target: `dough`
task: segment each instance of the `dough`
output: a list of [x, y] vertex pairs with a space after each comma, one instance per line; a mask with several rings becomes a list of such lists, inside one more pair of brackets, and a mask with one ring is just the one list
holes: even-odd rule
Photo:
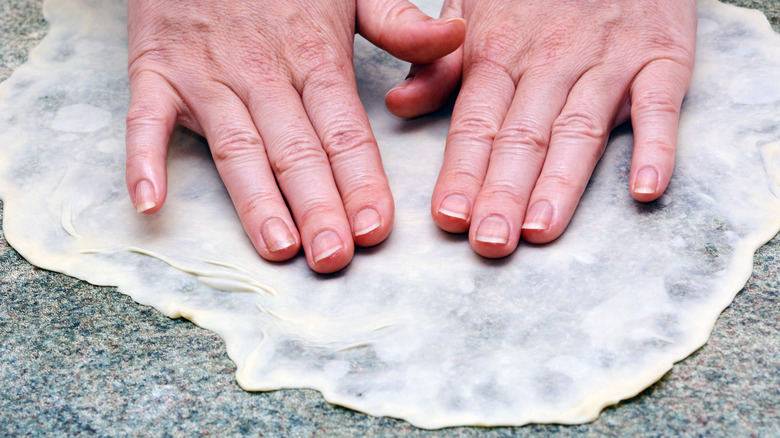
[[[178, 130], [169, 157], [170, 191], [166, 207], [152, 218], [135, 214], [124, 188], [124, 115], [128, 104], [123, 3], [103, 0], [46, 3], [46, 17], [52, 24], [50, 34], [32, 56], [0, 89], [0, 194], [4, 201], [4, 226], [9, 242], [33, 264], [119, 289], [172, 317], [183, 316], [222, 335], [238, 368], [237, 381], [249, 391], [304, 386], [320, 390], [328, 400], [372, 414], [403, 418], [418, 426], [432, 428], [464, 424], [517, 425], [533, 422], [582, 422], [594, 419], [603, 407], [638, 393], [705, 342], [715, 320], [750, 275], [752, 251], [780, 230], [780, 82], [780, 41], [761, 14], [706, 1], [700, 2], [700, 42], [694, 81], [684, 106], [676, 173], [666, 196], [648, 206], [632, 202], [626, 189], [632, 136], [625, 128], [616, 132], [567, 233], [552, 245], [520, 247], [515, 255], [495, 262], [475, 257], [464, 238], [439, 232], [429, 218], [429, 197], [441, 159], [448, 114], [406, 122], [391, 117], [383, 107], [383, 93], [405, 74], [403, 66], [359, 40], [356, 63], [361, 93], [378, 139], [397, 205], [396, 227], [386, 244], [358, 252], [348, 270], [332, 276], [313, 275], [302, 258], [281, 265], [263, 262], [248, 243], [201, 139]], [[423, 2], [431, 14], [436, 6]]]

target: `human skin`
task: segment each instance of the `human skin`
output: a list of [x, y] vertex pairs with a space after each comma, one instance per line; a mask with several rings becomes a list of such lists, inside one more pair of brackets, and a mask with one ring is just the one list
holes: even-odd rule
[[401, 117], [411, 117], [430, 112], [442, 104], [462, 80], [448, 135], [443, 163], [432, 197], [431, 210], [435, 223], [447, 232], [468, 232], [471, 247], [484, 257], [502, 257], [514, 252], [521, 238], [532, 243], [547, 243], [559, 237], [570, 221], [613, 128], [630, 118], [635, 138], [628, 190], [637, 201], [647, 202], [658, 198], [666, 189], [673, 171], [680, 106], [692, 76], [697, 18], [695, 0], [572, 0], [550, 1], [528, 0], [447, 0], [440, 16], [466, 18], [467, 32], [463, 48], [433, 63], [413, 65], [407, 80], [389, 92], [385, 100], [390, 110]]
[[309, 267], [318, 273], [329, 273], [345, 268], [354, 254], [354, 245], [371, 246], [385, 240], [393, 225], [394, 205], [375, 140], [357, 93], [352, 61], [354, 35], [356, 30], [370, 41], [407, 62], [427, 64], [458, 49], [465, 36], [465, 23], [459, 18], [433, 20], [405, 0], [260, 1], [256, 0], [129, 0], [128, 9], [130, 104], [127, 120], [126, 183], [134, 206], [141, 213], [154, 214], [163, 207], [167, 189], [165, 162], [169, 137], [178, 123], [206, 137], [216, 165], [251, 242], [262, 257], [275, 262], [290, 259], [303, 247]]

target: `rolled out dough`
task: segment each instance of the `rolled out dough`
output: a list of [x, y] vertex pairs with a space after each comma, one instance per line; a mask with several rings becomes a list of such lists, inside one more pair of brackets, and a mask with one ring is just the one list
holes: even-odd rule
[[[669, 190], [658, 202], [644, 205], [631, 201], [626, 188], [632, 136], [624, 127], [615, 133], [568, 231], [556, 242], [543, 246], [522, 245], [513, 256], [494, 262], [474, 256], [464, 238], [438, 232], [428, 215], [429, 197], [441, 160], [448, 113], [407, 122], [392, 118], [383, 107], [383, 92], [404, 75], [404, 66], [359, 40], [356, 46], [356, 65], [361, 94], [381, 149], [397, 205], [396, 227], [387, 242], [376, 248], [358, 251], [352, 264], [338, 275], [315, 276], [302, 258], [276, 265], [261, 260], [247, 241], [202, 140], [184, 130], [176, 131], [169, 159], [170, 191], [166, 207], [152, 218], [135, 214], [124, 188], [124, 116], [128, 102], [123, 3], [108, 0], [48, 1], [44, 9], [52, 30], [25, 65], [0, 87], [0, 191], [4, 204], [4, 228], [9, 242], [33, 264], [104, 285], [111, 285], [172, 317], [183, 316], [223, 336], [241, 386], [249, 390], [304, 387], [319, 389], [327, 400], [375, 415], [399, 417], [425, 428], [472, 424], [519, 425], [531, 422], [579, 423], [594, 419], [603, 407], [638, 393], [705, 342], [716, 319], [749, 277], [753, 250], [780, 231], [780, 43], [762, 15], [706, 0], [699, 1], [699, 43], [693, 84], [684, 104], [676, 172]], [[435, 15], [436, 2], [421, 2], [423, 8]]]

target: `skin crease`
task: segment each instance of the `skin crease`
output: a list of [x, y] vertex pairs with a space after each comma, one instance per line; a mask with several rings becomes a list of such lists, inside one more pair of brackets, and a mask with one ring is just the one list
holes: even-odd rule
[[167, 189], [165, 162], [168, 139], [177, 122], [207, 138], [216, 165], [251, 242], [262, 257], [275, 262], [290, 259], [303, 247], [309, 267], [318, 273], [329, 273], [345, 268], [354, 254], [354, 245], [373, 246], [387, 238], [393, 223], [394, 205], [373, 134], [357, 94], [352, 63], [352, 47], [356, 30], [377, 46], [406, 61], [425, 64], [453, 52], [462, 44], [466, 29], [462, 19], [433, 20], [405, 0], [306, 1], [302, 0], [269, 1], [243, 0], [224, 2], [201, 0], [130, 0], [128, 4], [129, 62], [131, 101], [127, 119], [127, 149], [126, 184], [137, 211], [152, 215], [163, 207]]
[[438, 109], [462, 80], [446, 145], [444, 160], [432, 198], [432, 216], [440, 228], [454, 233], [469, 232], [470, 246], [484, 257], [502, 257], [514, 252], [521, 237], [531, 243], [547, 243], [559, 237], [569, 222], [613, 128], [631, 118], [635, 139], [629, 186], [633, 198], [644, 203], [658, 198], [665, 190], [673, 170], [680, 105], [689, 84], [693, 66], [697, 17], [695, 0], [575, 0], [567, 1], [447, 0], [441, 17], [463, 17], [468, 25], [463, 48], [433, 63], [413, 65], [408, 79], [388, 93], [385, 103], [394, 114], [408, 118]]

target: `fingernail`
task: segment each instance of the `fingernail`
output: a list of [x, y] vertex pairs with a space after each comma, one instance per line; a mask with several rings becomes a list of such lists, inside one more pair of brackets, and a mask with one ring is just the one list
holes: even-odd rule
[[386, 93], [386, 95], [387, 95], [393, 92], [407, 88], [410, 84], [414, 78], [413, 76], [411, 77], [407, 77], [404, 81], [393, 88]]
[[460, 22], [464, 24], [465, 25], [466, 24], [466, 20], [462, 18], [435, 18], [437, 19], [432, 19], [425, 21], [429, 24], [436, 25], [446, 25], [455, 22]]
[[369, 233], [380, 227], [381, 223], [381, 217], [375, 209], [371, 208], [365, 208], [357, 213], [353, 221], [353, 232], [354, 236], [361, 236]]
[[295, 244], [295, 238], [284, 221], [279, 218], [270, 218], [265, 222], [261, 228], [261, 234], [267, 247], [270, 252], [277, 252], [289, 248]]
[[154, 188], [150, 181], [144, 179], [138, 182], [135, 188], [135, 197], [136, 209], [138, 213], [142, 213], [152, 209], [156, 206]]
[[456, 219], [467, 220], [470, 212], [470, 203], [466, 198], [460, 195], [450, 195], [442, 201], [438, 210], [439, 213]]
[[553, 215], [553, 206], [547, 201], [539, 201], [533, 204], [527, 213], [522, 228], [526, 230], [547, 230], [551, 222]]
[[484, 243], [505, 245], [508, 241], [509, 235], [509, 225], [505, 220], [498, 216], [488, 216], [481, 222], [477, 230], [476, 236], [476, 240]]
[[329, 230], [325, 230], [316, 235], [312, 243], [312, 253], [315, 264], [331, 256], [343, 248], [343, 243], [336, 232]]
[[637, 174], [635, 182], [634, 192], [638, 194], [653, 194], [657, 191], [658, 181], [658, 175], [654, 168], [648, 166], [641, 169]]

